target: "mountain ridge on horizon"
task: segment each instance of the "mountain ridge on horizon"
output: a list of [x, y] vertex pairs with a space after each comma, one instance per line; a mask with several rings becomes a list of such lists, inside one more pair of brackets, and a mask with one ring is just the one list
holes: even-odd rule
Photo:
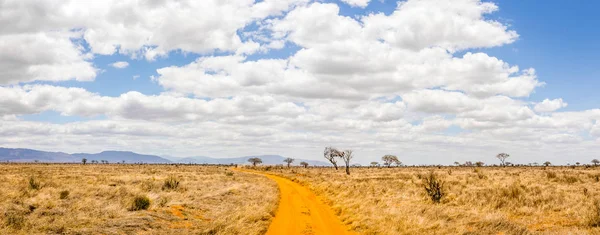
[[[265, 155], [258, 155], [237, 157], [221, 158], [202, 156], [185, 157], [181, 158], [169, 156], [162, 156], [147, 154], [140, 154], [130, 151], [126, 151], [108, 150], [97, 153], [72, 153], [43, 151], [39, 150], [24, 148], [10, 148], [0, 147], [0, 162], [31, 162], [68, 163], [75, 163], [80, 162], [85, 157], [89, 162], [93, 160], [99, 161], [104, 160], [114, 163], [118, 163], [122, 162], [129, 163], [180, 163], [203, 164], [249, 164], [247, 160], [253, 157], [260, 157], [264, 165], [269, 165], [284, 164], [285, 156], [271, 154]], [[294, 166], [303, 161], [308, 163], [312, 166], [328, 166], [329, 164], [323, 161], [302, 159], [296, 159]]]

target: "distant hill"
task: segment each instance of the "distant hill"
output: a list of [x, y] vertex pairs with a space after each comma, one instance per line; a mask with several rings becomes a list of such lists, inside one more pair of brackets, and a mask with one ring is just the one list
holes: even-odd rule
[[28, 149], [22, 149], [0, 148], [0, 161], [5, 162], [5, 161], [16, 162], [32, 162], [36, 161], [43, 162], [63, 162], [67, 163], [76, 162], [81, 162], [81, 158], [85, 158], [89, 161], [96, 160], [106, 160], [113, 163], [125, 161], [127, 163], [136, 163], [140, 162], [147, 163], [169, 163], [172, 161], [153, 155], [145, 155], [124, 151], [105, 151], [100, 153], [92, 154], [83, 153], [69, 154], [61, 152], [50, 152]]
[[18, 149], [4, 148], [0, 148], [0, 161], [4, 162], [8, 161], [13, 162], [31, 162], [35, 161], [46, 162], [73, 162], [80, 161], [81, 159], [66, 153], [58, 152], [47, 152], [29, 149]]
[[[86, 158], [89, 162], [93, 160], [99, 161], [106, 160], [112, 163], [125, 161], [127, 163], [184, 163], [207, 164], [249, 164], [248, 159], [255, 157], [261, 158], [263, 165], [269, 165], [286, 164], [282, 161], [286, 158], [279, 155], [267, 155], [249, 156], [229, 158], [215, 158], [203, 156], [180, 158], [169, 156], [160, 157], [153, 155], [147, 155], [126, 151], [105, 151], [93, 154], [85, 153], [77, 153], [71, 154], [60, 152], [48, 152], [30, 149], [10, 148], [0, 148], [0, 162], [34, 162], [34, 161], [55, 163], [62, 162], [68, 163], [77, 162], [81, 162], [81, 158]], [[312, 166], [328, 166], [331, 164], [321, 161], [300, 159], [296, 159], [292, 165], [299, 165], [300, 162], [304, 161], [308, 163]]]
[[80, 160], [85, 157], [88, 161], [95, 160], [99, 161], [102, 160], [106, 160], [110, 162], [120, 162], [125, 161], [125, 163], [137, 163], [141, 162], [146, 163], [171, 163], [171, 161], [164, 158], [152, 155], [145, 155], [127, 151], [102, 151], [104, 152], [93, 154], [81, 153], [71, 154], [76, 157]]

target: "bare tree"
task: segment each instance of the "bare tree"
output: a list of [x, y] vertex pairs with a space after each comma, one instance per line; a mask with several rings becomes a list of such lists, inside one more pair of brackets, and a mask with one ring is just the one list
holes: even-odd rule
[[345, 150], [341, 155], [340, 157], [344, 160], [346, 168], [346, 174], [349, 175], [350, 173], [349, 166], [350, 168], [350, 160], [354, 157], [353, 155], [353, 151], [351, 150]]
[[382, 158], [382, 160], [387, 167], [391, 167], [392, 164], [396, 164], [398, 167], [401, 163], [396, 156], [392, 155], [384, 155]]
[[257, 166], [255, 165], [260, 164], [262, 163], [262, 160], [259, 158], [255, 158], [257, 157], [253, 158], [249, 158], [248, 161], [248, 162], [252, 163], [253, 166]]
[[593, 159], [591, 162], [595, 165], [593, 166], [597, 166], [600, 162], [600, 160], [597, 159]]
[[304, 166], [304, 168], [307, 168], [309, 164], [308, 163], [303, 161], [304, 162], [300, 162], [300, 165]]
[[339, 156], [343, 153], [342, 152], [332, 147], [326, 147], [324, 151], [324, 156], [328, 161], [332, 163], [336, 170], [338, 170], [337, 161], [337, 157], [341, 157]]
[[291, 163], [293, 163], [295, 159], [291, 158], [288, 158], [284, 159], [284, 162], [287, 163], [287, 167], [289, 168]]
[[379, 165], [379, 163], [374, 161], [375, 162], [371, 162], [370, 165], [373, 167], [375, 167]]
[[499, 153], [496, 157], [501, 161], [501, 165], [504, 166], [506, 166], [505, 162], [506, 160], [506, 158], [510, 157], [510, 155], [506, 153]]

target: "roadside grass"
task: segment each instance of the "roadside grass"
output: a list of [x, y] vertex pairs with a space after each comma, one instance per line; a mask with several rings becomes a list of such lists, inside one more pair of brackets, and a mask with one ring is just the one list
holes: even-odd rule
[[439, 167], [353, 168], [349, 177], [342, 170], [336, 171], [332, 168], [309, 168], [297, 167], [289, 169], [282, 167], [263, 167], [257, 169], [268, 170], [269, 174], [279, 175], [308, 186], [331, 206], [343, 222], [360, 234], [559, 234], [600, 234], [600, 185], [596, 179], [600, 172], [600, 168], [568, 167], [519, 167]]
[[264, 177], [252, 174], [238, 173], [228, 176], [229, 168], [214, 166], [89, 164], [84, 165], [68, 164], [0, 164], [0, 234], [262, 234], [267, 230], [277, 205], [279, 197], [276, 183]]

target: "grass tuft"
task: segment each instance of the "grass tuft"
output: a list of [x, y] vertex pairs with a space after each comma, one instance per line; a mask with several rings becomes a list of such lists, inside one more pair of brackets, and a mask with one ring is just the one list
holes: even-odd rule
[[21, 229], [24, 226], [25, 222], [25, 217], [22, 213], [15, 211], [7, 211], [4, 216], [5, 218], [5, 223], [6, 227], [7, 227], [17, 230]]
[[599, 200], [595, 200], [592, 205], [592, 209], [588, 217], [588, 225], [592, 227], [600, 227], [600, 202]]
[[31, 175], [28, 182], [29, 184], [29, 188], [33, 190], [39, 190], [41, 188], [41, 184], [37, 178], [38, 177], [32, 176]]
[[164, 190], [174, 190], [178, 188], [180, 183], [179, 179], [178, 179], [174, 176], [169, 176], [164, 182], [162, 188]]
[[151, 203], [149, 198], [146, 196], [138, 196], [134, 197], [132, 204], [130, 208], [131, 211], [147, 210], [150, 206]]
[[59, 198], [62, 199], [67, 199], [69, 196], [70, 192], [68, 190], [64, 190], [60, 192], [60, 194]]

